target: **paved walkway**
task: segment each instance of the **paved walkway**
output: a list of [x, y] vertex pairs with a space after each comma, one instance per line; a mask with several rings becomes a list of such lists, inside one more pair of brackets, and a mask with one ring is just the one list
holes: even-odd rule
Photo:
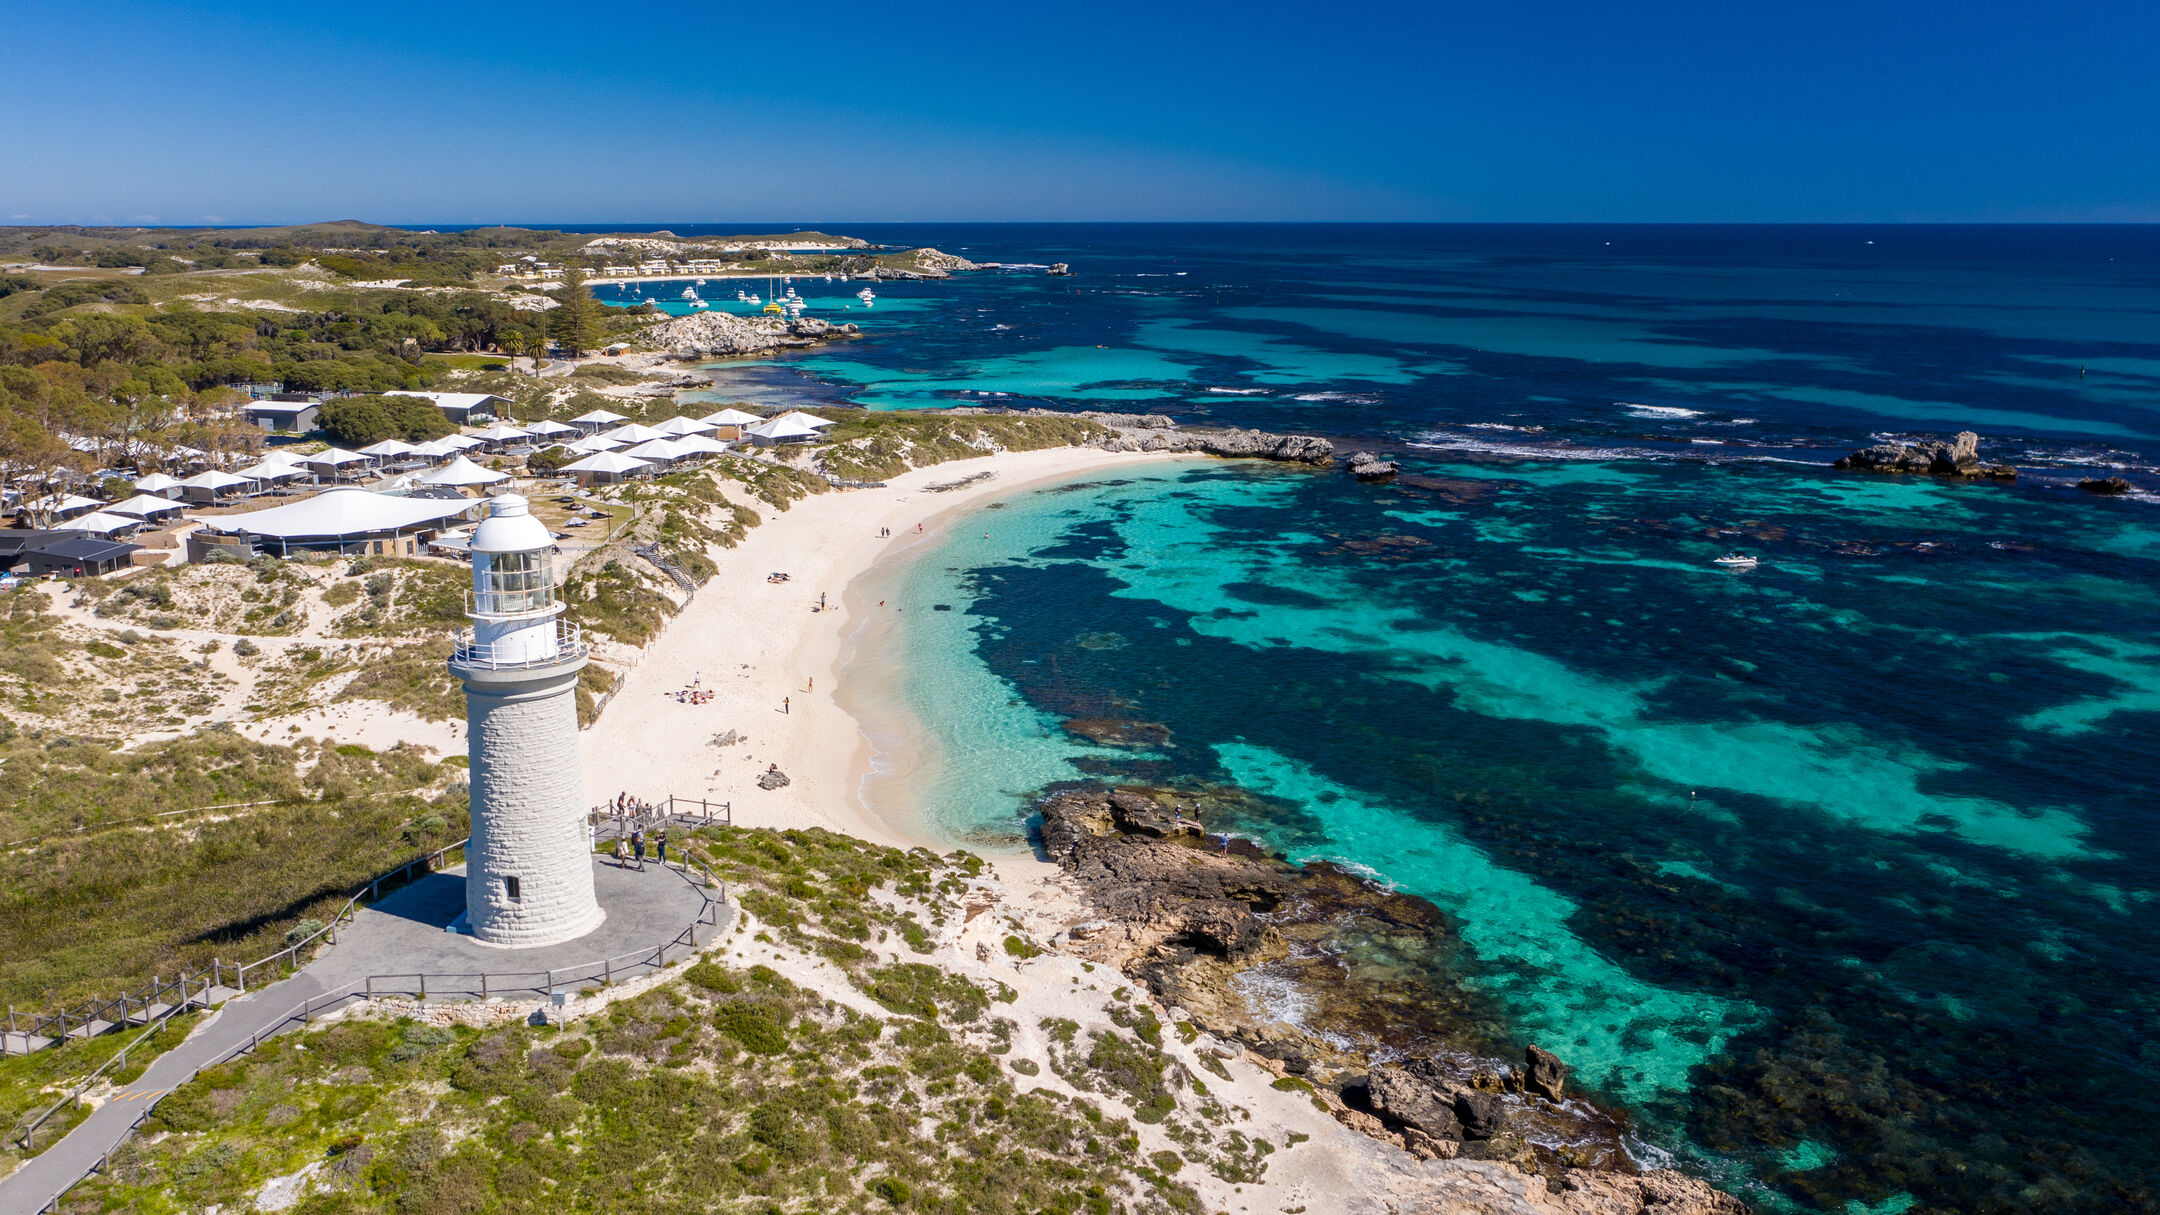
[[[425, 972], [431, 994], [462, 999], [477, 995], [481, 974], [490, 974], [490, 993], [512, 999], [537, 998], [552, 968], [565, 986], [602, 974], [601, 960], [614, 957], [616, 976], [639, 972], [633, 958], [675, 938], [704, 912], [705, 898], [680, 872], [650, 862], [643, 872], [596, 857], [594, 885], [607, 917], [595, 930], [572, 942], [532, 949], [495, 948], [444, 930], [464, 908], [463, 870], [432, 873], [363, 909], [338, 934], [338, 943], [291, 977], [227, 1001], [200, 1024], [185, 1042], [155, 1060], [141, 1077], [0, 1184], [0, 1215], [35, 1215], [117, 1146], [160, 1097], [285, 1020], [304, 1003], [379, 976], [376, 991], [411, 991], [415, 972]], [[700, 942], [713, 941], [733, 917], [729, 906], [716, 927], [697, 931]], [[318, 1014], [345, 1003], [339, 1000], [317, 1009]], [[491, 977], [520, 975], [509, 982]]]

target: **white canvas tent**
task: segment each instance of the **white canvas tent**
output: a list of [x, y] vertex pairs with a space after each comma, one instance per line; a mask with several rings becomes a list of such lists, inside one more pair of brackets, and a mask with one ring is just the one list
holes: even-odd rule
[[483, 441], [468, 435], [457, 434], [444, 437], [438, 441], [458, 451], [468, 450], [474, 447], [485, 446]]
[[622, 442], [599, 436], [591, 436], [566, 445], [567, 450], [584, 455], [595, 454], [601, 452], [615, 450], [628, 445]]
[[463, 449], [442, 438], [421, 443], [415, 446], [410, 454], [431, 461], [441, 461], [458, 454]]
[[423, 536], [439, 530], [448, 521], [469, 516], [479, 505], [471, 500], [393, 496], [348, 486], [336, 487], [299, 502], [233, 515], [200, 517], [202, 533], [251, 539], [264, 550], [284, 554], [296, 549], [329, 549], [385, 555], [416, 555]]
[[550, 420], [540, 420], [524, 428], [526, 433], [536, 438], [546, 440], [555, 436], [579, 433], [577, 427]]
[[416, 484], [443, 485], [461, 487], [493, 484], [511, 479], [508, 475], [481, 467], [465, 456], [461, 455], [442, 466], [415, 477]]
[[133, 487], [141, 493], [170, 497], [170, 491], [176, 490], [181, 484], [180, 480], [163, 473], [152, 473], [138, 479], [133, 483]]
[[679, 453], [684, 456], [721, 453], [729, 450], [729, 444], [706, 435], [689, 435], [671, 440]]
[[707, 432], [717, 429], [717, 424], [678, 416], [659, 423], [653, 428], [670, 437], [678, 437]]
[[301, 457], [299, 462], [310, 470], [334, 476], [354, 475], [374, 465], [371, 457], [340, 448], [332, 447], [324, 451]]
[[380, 459], [390, 459], [413, 454], [418, 450], [415, 445], [396, 439], [386, 439], [359, 449], [359, 453]]
[[573, 419], [572, 423], [589, 433], [594, 433], [627, 420], [625, 416], [601, 409], [597, 409]]
[[636, 445], [624, 450], [621, 454], [628, 457], [656, 462], [672, 462], [681, 458], [685, 453], [679, 448], [674, 440], [669, 438], [657, 438]]
[[144, 520], [125, 516], [106, 511], [94, 511], [70, 520], [55, 523], [52, 530], [59, 531], [77, 531], [109, 537], [128, 534], [144, 526]]
[[185, 508], [182, 504], [156, 494], [143, 493], [103, 508], [109, 513], [144, 520], [153, 520], [172, 514], [176, 514]]
[[243, 490], [258, 484], [255, 480], [220, 471], [212, 470], [204, 472], [180, 482], [179, 487], [188, 501], [199, 504], [217, 502], [230, 491]]
[[605, 432], [603, 437], [618, 439], [631, 443], [639, 443], [654, 439], [668, 437], [665, 433], [652, 427], [633, 423]]
[[497, 424], [479, 432], [474, 437], [489, 445], [499, 447], [514, 443], [527, 443], [532, 437], [525, 429], [506, 424]]
[[255, 482], [268, 483], [308, 476], [311, 472], [306, 468], [276, 460], [266, 459], [260, 463], [238, 471], [236, 475]]
[[563, 467], [562, 471], [573, 474], [581, 481], [587, 483], [619, 481], [625, 477], [650, 471], [654, 467], [649, 462], [613, 452], [604, 452], [595, 454]]
[[837, 425], [837, 422], [798, 410], [784, 413], [778, 416], [812, 427], [820, 429]]
[[785, 442], [802, 441], [819, 437], [819, 430], [807, 424], [788, 417], [777, 417], [753, 426], [744, 427], [743, 434], [760, 445], [772, 445]]
[[755, 424], [763, 420], [760, 416], [730, 407], [702, 417], [701, 421], [714, 426], [739, 426]]

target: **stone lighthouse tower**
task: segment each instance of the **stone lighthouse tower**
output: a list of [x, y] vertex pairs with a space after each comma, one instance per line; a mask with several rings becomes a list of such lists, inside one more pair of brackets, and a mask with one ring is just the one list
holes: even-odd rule
[[473, 626], [459, 634], [448, 668], [463, 682], [467, 697], [472, 822], [467, 858], [466, 927], [482, 942], [511, 946], [545, 945], [579, 937], [601, 922], [584, 822], [575, 687], [588, 656], [577, 627], [563, 622], [551, 558], [553, 538], [522, 495], [502, 494], [490, 499], [490, 511], [471, 537], [473, 584], [468, 614]]

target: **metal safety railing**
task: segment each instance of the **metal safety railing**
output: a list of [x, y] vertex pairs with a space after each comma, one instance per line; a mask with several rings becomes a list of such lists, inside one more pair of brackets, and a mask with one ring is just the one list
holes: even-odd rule
[[554, 653], [534, 655], [529, 639], [513, 644], [481, 643], [472, 629], [460, 630], [452, 634], [452, 664], [488, 670], [514, 670], [552, 666], [586, 656], [589, 650], [582, 638], [581, 626], [558, 618], [552, 624]]
[[447, 865], [452, 854], [462, 854], [470, 838], [426, 854], [375, 878], [356, 890], [319, 930], [256, 961], [235, 965], [214, 958], [210, 969], [193, 973], [180, 971], [172, 981], [158, 975], [142, 988], [110, 998], [100, 997], [48, 1013], [23, 1015], [10, 1006], [5, 1032], [0, 1032], [0, 1049], [9, 1054], [25, 1054], [76, 1038], [88, 1037], [169, 1015], [168, 1010], [211, 1007], [220, 998], [217, 993], [245, 994], [252, 974], [259, 986], [266, 967], [296, 967], [303, 952], [322, 940], [335, 945], [338, 927], [352, 918], [361, 902], [378, 900], [383, 887], [409, 881], [416, 871], [429, 872]]
[[[347, 1003], [410, 995], [423, 1000], [446, 995], [468, 995], [486, 999], [530, 993], [546, 997], [568, 986], [587, 984], [597, 980], [606, 985], [669, 967], [671, 950], [688, 957], [708, 941], [699, 941], [699, 929], [721, 927], [726, 899], [725, 885], [703, 865], [691, 858], [675, 870], [704, 898], [698, 914], [691, 924], [666, 943], [570, 967], [543, 971], [502, 973], [373, 975], [304, 1000], [252, 1032], [247, 1040], [204, 1062], [196, 1073], [257, 1050], [262, 1043], [297, 1025], [304, 1026]], [[38, 1210], [42, 1214], [60, 1211], [65, 1196], [89, 1178], [105, 1171], [122, 1145], [153, 1116], [162, 1093], [146, 1103], [115, 1144]], [[27, 1150], [36, 1128], [78, 1099], [91, 1083], [87, 1081], [38, 1117], [18, 1142]]]

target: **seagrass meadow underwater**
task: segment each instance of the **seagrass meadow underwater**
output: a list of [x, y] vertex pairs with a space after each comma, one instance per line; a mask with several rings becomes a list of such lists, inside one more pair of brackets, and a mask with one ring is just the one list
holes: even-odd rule
[[[953, 525], [937, 549], [889, 575], [906, 706], [943, 756], [917, 795], [934, 828], [956, 840], [1019, 843], [1033, 797], [1060, 780], [1124, 780], [1248, 794], [1209, 827], [1358, 868], [1442, 907], [1463, 947], [1423, 980], [1460, 1010], [1460, 1043], [1506, 1057], [1535, 1042], [1571, 1063], [1582, 1087], [1632, 1118], [1636, 1154], [1704, 1174], [1766, 1210], [2151, 1211], [2160, 1181], [2160, 943], [2153, 769], [2160, 717], [2160, 231], [2134, 228], [1008, 226], [829, 229], [1004, 263], [1071, 262], [1072, 279], [1023, 270], [885, 284], [864, 308], [836, 283], [797, 284], [820, 316], [862, 324], [860, 341], [725, 370], [716, 393], [881, 408], [992, 404], [1169, 412], [1186, 421], [1317, 433], [1402, 463], [1393, 483], [1255, 464], [1184, 462], [1017, 492]], [[1964, 430], [2022, 474], [2014, 484], [1834, 472], [1829, 459], [1880, 439]], [[1294, 1020], [1310, 1002], [1261, 974], [1252, 997]], [[1344, 966], [1430, 966], [1336, 941]], [[2075, 484], [2120, 474], [2132, 492], [2101, 498]], [[1733, 548], [1762, 558], [1745, 573], [1710, 564]]]

